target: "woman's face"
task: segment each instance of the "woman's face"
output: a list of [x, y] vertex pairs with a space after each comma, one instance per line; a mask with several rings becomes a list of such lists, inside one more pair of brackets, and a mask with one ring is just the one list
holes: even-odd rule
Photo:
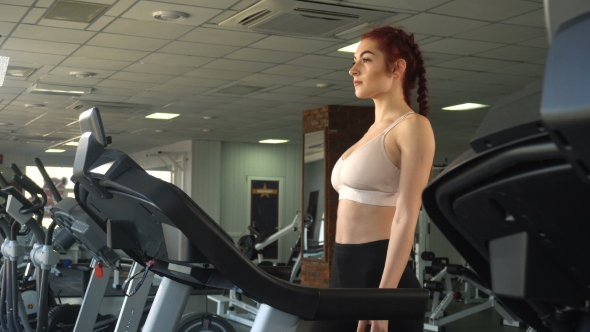
[[383, 94], [388, 93], [392, 90], [394, 81], [392, 72], [388, 70], [384, 53], [377, 48], [378, 43], [370, 39], [363, 39], [359, 45], [353, 59], [353, 65], [349, 72], [353, 79], [356, 96], [361, 99], [368, 98], [376, 98]]

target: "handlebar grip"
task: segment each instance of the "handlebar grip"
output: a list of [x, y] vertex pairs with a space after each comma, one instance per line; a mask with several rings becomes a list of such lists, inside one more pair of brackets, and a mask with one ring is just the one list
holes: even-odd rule
[[21, 176], [23, 175], [21, 171], [15, 163], [12, 163], [11, 165], [11, 169], [13, 170], [16, 175]]
[[6, 179], [4, 177], [2, 173], [0, 173], [0, 184], [2, 187], [6, 187], [10, 185]]
[[49, 189], [53, 195], [54, 199], [58, 202], [62, 200], [62, 198], [54, 184], [52, 180], [49, 176], [43, 164], [39, 158], [35, 158], [35, 163]]

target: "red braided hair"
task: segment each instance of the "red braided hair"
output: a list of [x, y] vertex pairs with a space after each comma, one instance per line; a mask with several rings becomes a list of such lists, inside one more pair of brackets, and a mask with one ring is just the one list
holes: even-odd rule
[[403, 92], [406, 103], [411, 107], [411, 91], [418, 85], [417, 95], [418, 94], [417, 100], [419, 107], [419, 114], [426, 116], [429, 110], [429, 106], [427, 100], [428, 91], [423, 58], [418, 46], [415, 42], [413, 34], [409, 34], [400, 29], [387, 26], [385, 27], [377, 27], [365, 33], [361, 36], [361, 40], [367, 38], [376, 41], [381, 51], [383, 51], [386, 57], [386, 62], [391, 66], [397, 59], [404, 59], [406, 63], [405, 75], [403, 81]]

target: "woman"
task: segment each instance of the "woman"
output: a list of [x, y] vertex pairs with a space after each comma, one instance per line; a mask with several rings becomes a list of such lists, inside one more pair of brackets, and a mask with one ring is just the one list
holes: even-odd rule
[[[361, 139], [344, 153], [333, 169], [331, 182], [339, 195], [336, 232], [336, 241], [332, 263], [332, 275], [330, 287], [361, 288], [420, 288], [420, 284], [407, 263], [413, 245], [415, 229], [421, 204], [421, 194], [428, 181], [433, 161], [435, 143], [432, 128], [426, 116], [429, 109], [426, 99], [427, 91], [423, 58], [413, 37], [402, 30], [389, 27], [380, 27], [365, 33], [355, 54], [353, 65], [349, 72], [353, 79], [357, 98], [372, 98], [375, 105], [375, 122]], [[367, 321], [353, 322], [353, 328], [335, 327], [329, 330], [365, 332], [367, 325], [371, 325], [370, 332], [391, 331], [422, 331], [424, 322], [420, 319], [412, 321]], [[418, 84], [419, 115], [410, 108], [411, 91]]]

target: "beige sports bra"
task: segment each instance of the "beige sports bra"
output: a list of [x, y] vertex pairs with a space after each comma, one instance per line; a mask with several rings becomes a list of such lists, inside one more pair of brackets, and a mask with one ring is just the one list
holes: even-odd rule
[[341, 156], [332, 170], [331, 181], [334, 188], [339, 194], [339, 200], [346, 199], [365, 204], [381, 206], [396, 206], [397, 201], [400, 177], [400, 170], [391, 161], [385, 152], [384, 141], [385, 135], [406, 117], [415, 112], [409, 112], [400, 117], [381, 133], [364, 144], [351, 153], [344, 161]]

